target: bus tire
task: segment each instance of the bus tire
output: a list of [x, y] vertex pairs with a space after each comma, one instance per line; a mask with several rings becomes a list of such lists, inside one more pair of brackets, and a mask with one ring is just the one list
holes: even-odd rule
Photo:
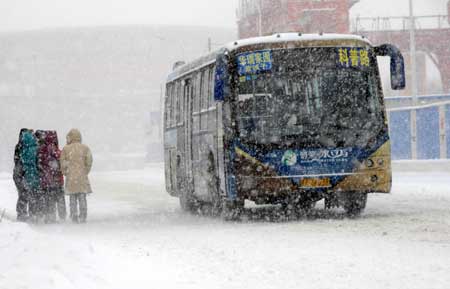
[[333, 194], [329, 194], [324, 197], [324, 209], [327, 210], [340, 207], [339, 206], [339, 199], [337, 195], [338, 194], [332, 193]]
[[217, 193], [212, 196], [211, 208], [211, 212], [212, 216], [219, 217], [221, 216], [223, 210], [223, 206], [224, 202], [221, 199], [220, 195]]
[[297, 215], [300, 217], [308, 217], [312, 214], [314, 207], [315, 209], [316, 201], [310, 200], [304, 200], [298, 203], [297, 202], [296, 209]]
[[221, 194], [221, 190], [219, 184], [219, 179], [216, 174], [214, 154], [210, 151], [208, 155], [208, 166], [207, 170], [208, 174], [208, 184], [211, 202], [210, 207], [211, 205], [211, 214], [214, 216], [220, 216], [222, 212], [223, 208], [223, 200], [222, 196], [225, 194]]
[[197, 203], [192, 194], [191, 194], [184, 191], [179, 195], [180, 207], [181, 207], [183, 211], [192, 213], [196, 211], [197, 209]]
[[236, 200], [232, 201], [228, 200], [223, 200], [222, 206], [222, 210], [221, 215], [222, 213], [222, 218], [227, 221], [239, 221], [244, 210], [244, 203], [246, 203], [242, 200]]
[[351, 192], [343, 194], [343, 206], [347, 216], [351, 218], [357, 217], [361, 215], [365, 208], [367, 203], [367, 193]]

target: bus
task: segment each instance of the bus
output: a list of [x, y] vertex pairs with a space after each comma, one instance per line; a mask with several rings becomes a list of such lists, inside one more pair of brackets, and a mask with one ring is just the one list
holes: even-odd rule
[[357, 216], [365, 209], [368, 193], [390, 193], [392, 180], [389, 131], [377, 59], [380, 56], [390, 57], [390, 78], [392, 90], [405, 88], [404, 60], [399, 49], [389, 43], [374, 47], [368, 39], [355, 35], [282, 33], [269, 36], [240, 40], [226, 45], [217, 51], [187, 64], [178, 62], [167, 78], [164, 101], [164, 147], [166, 190], [171, 195], [179, 198], [182, 209], [195, 212], [202, 206], [209, 206], [213, 212], [231, 219], [239, 218], [244, 209], [247, 200], [259, 205], [276, 204], [299, 213], [309, 211], [323, 198], [326, 208], [342, 207], [349, 216]]

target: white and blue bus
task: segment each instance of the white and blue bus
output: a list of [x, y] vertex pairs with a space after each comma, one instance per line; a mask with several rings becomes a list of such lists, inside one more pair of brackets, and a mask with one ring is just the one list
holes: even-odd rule
[[327, 208], [342, 206], [349, 215], [359, 215], [365, 207], [368, 193], [389, 193], [391, 188], [391, 169], [390, 146], [386, 113], [376, 56], [389, 56], [391, 64], [391, 85], [393, 89], [403, 89], [405, 85], [404, 60], [399, 50], [390, 44], [374, 47], [366, 38], [354, 35], [285, 33], [271, 36], [241, 40], [231, 43], [220, 50], [188, 64], [178, 63], [166, 82], [164, 121], [164, 142], [166, 189], [170, 195], [179, 197], [182, 208], [190, 212], [208, 203], [216, 213], [232, 218], [238, 217], [248, 200], [261, 204], [280, 204], [297, 211], [308, 210], [323, 198]]

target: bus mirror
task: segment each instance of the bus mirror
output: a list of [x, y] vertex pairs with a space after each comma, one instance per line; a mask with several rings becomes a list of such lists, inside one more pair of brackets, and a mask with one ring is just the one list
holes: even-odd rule
[[400, 50], [396, 47], [392, 45], [388, 44], [384, 44], [374, 48], [376, 56], [386, 56], [390, 57], [390, 66], [391, 82], [391, 86], [393, 90], [401, 90], [405, 88], [406, 84], [405, 68], [404, 59]]
[[224, 101], [226, 96], [230, 93], [230, 79], [229, 70], [228, 51], [223, 49], [218, 55], [216, 59], [216, 67], [214, 83], [214, 97], [215, 101]]

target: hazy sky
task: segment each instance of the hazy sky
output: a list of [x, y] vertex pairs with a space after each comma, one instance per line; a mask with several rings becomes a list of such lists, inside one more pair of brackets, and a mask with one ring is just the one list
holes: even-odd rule
[[[235, 27], [236, 20], [235, 13], [238, 0], [96, 0], [0, 0], [0, 30], [16, 30], [72, 26], [128, 24], [175, 24], [230, 27]], [[363, 0], [353, 8], [352, 15], [371, 16], [406, 15], [408, 11], [408, 0]], [[446, 14], [446, 0], [414, 0], [417, 14]]]

